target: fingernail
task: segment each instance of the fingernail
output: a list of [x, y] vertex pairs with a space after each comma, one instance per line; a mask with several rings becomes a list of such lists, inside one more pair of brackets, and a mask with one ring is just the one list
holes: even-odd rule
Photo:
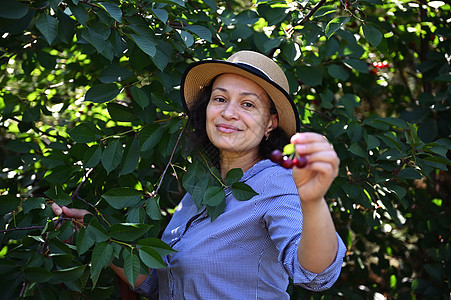
[[62, 210], [59, 208], [56, 209], [56, 214], [59, 215], [62, 213]]

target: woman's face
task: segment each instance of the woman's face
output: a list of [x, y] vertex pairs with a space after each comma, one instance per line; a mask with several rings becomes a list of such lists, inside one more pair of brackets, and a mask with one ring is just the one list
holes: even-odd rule
[[206, 132], [211, 142], [224, 154], [228, 152], [247, 154], [253, 151], [258, 157], [258, 148], [261, 141], [271, 130], [277, 126], [277, 120], [276, 115], [270, 115], [270, 101], [266, 92], [258, 85], [252, 81], [244, 77], [233, 74], [222, 74], [216, 78], [213, 84], [211, 96], [207, 106], [206, 117]]

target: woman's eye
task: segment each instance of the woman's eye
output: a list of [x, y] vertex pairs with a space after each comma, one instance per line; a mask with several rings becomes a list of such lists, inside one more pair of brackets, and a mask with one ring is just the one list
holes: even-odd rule
[[225, 99], [221, 97], [214, 97], [213, 100], [217, 102], [225, 102]]
[[246, 102], [242, 105], [247, 108], [251, 108], [255, 106], [253, 104], [249, 102]]

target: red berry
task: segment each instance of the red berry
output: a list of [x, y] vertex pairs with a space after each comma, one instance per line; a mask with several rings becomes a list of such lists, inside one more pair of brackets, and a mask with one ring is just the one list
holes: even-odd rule
[[[293, 165], [294, 165], [299, 168], [301, 168], [305, 167], [307, 163], [307, 159], [305, 157], [301, 156], [300, 157], [293, 159]], [[295, 160], [297, 161], [294, 161]]]
[[282, 162], [283, 156], [282, 151], [278, 149], [274, 149], [276, 150], [273, 150], [270, 157], [271, 161], [276, 162], [274, 163], [278, 163]]
[[281, 163], [280, 163], [282, 167], [286, 168], [284, 169], [289, 169], [293, 167], [293, 163], [292, 159], [287, 156], [284, 156]]

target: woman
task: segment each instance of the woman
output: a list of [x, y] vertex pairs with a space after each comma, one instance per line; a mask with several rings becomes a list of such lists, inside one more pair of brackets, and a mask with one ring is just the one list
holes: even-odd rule
[[[288, 82], [283, 72], [274, 61], [264, 55], [250, 51], [239, 51], [225, 61], [205, 60], [190, 65], [183, 76], [181, 86], [182, 98], [196, 136], [219, 167], [222, 178], [232, 168], [241, 168], [245, 174], [241, 180], [251, 186], [258, 194], [248, 201], [237, 201], [230, 191], [226, 191], [227, 205], [224, 212], [212, 222], [205, 210], [198, 210], [190, 195], [186, 194], [177, 208], [161, 239], [178, 251], [164, 258], [167, 265], [165, 269], [152, 270], [150, 278], [140, 277], [135, 285], [136, 291], [151, 297], [168, 299], [289, 299], [286, 290], [290, 276], [294, 283], [312, 290], [328, 289], [338, 279], [345, 250], [343, 243], [336, 233], [324, 196], [338, 172], [339, 160], [334, 150], [324, 137], [315, 133], [299, 133], [299, 118], [294, 104], [288, 93]], [[291, 141], [295, 145], [296, 154], [307, 157], [308, 162], [305, 168], [288, 170], [268, 160], [270, 151]], [[82, 213], [64, 208], [66, 215]], [[123, 276], [122, 269], [113, 266], [113, 270]]]

